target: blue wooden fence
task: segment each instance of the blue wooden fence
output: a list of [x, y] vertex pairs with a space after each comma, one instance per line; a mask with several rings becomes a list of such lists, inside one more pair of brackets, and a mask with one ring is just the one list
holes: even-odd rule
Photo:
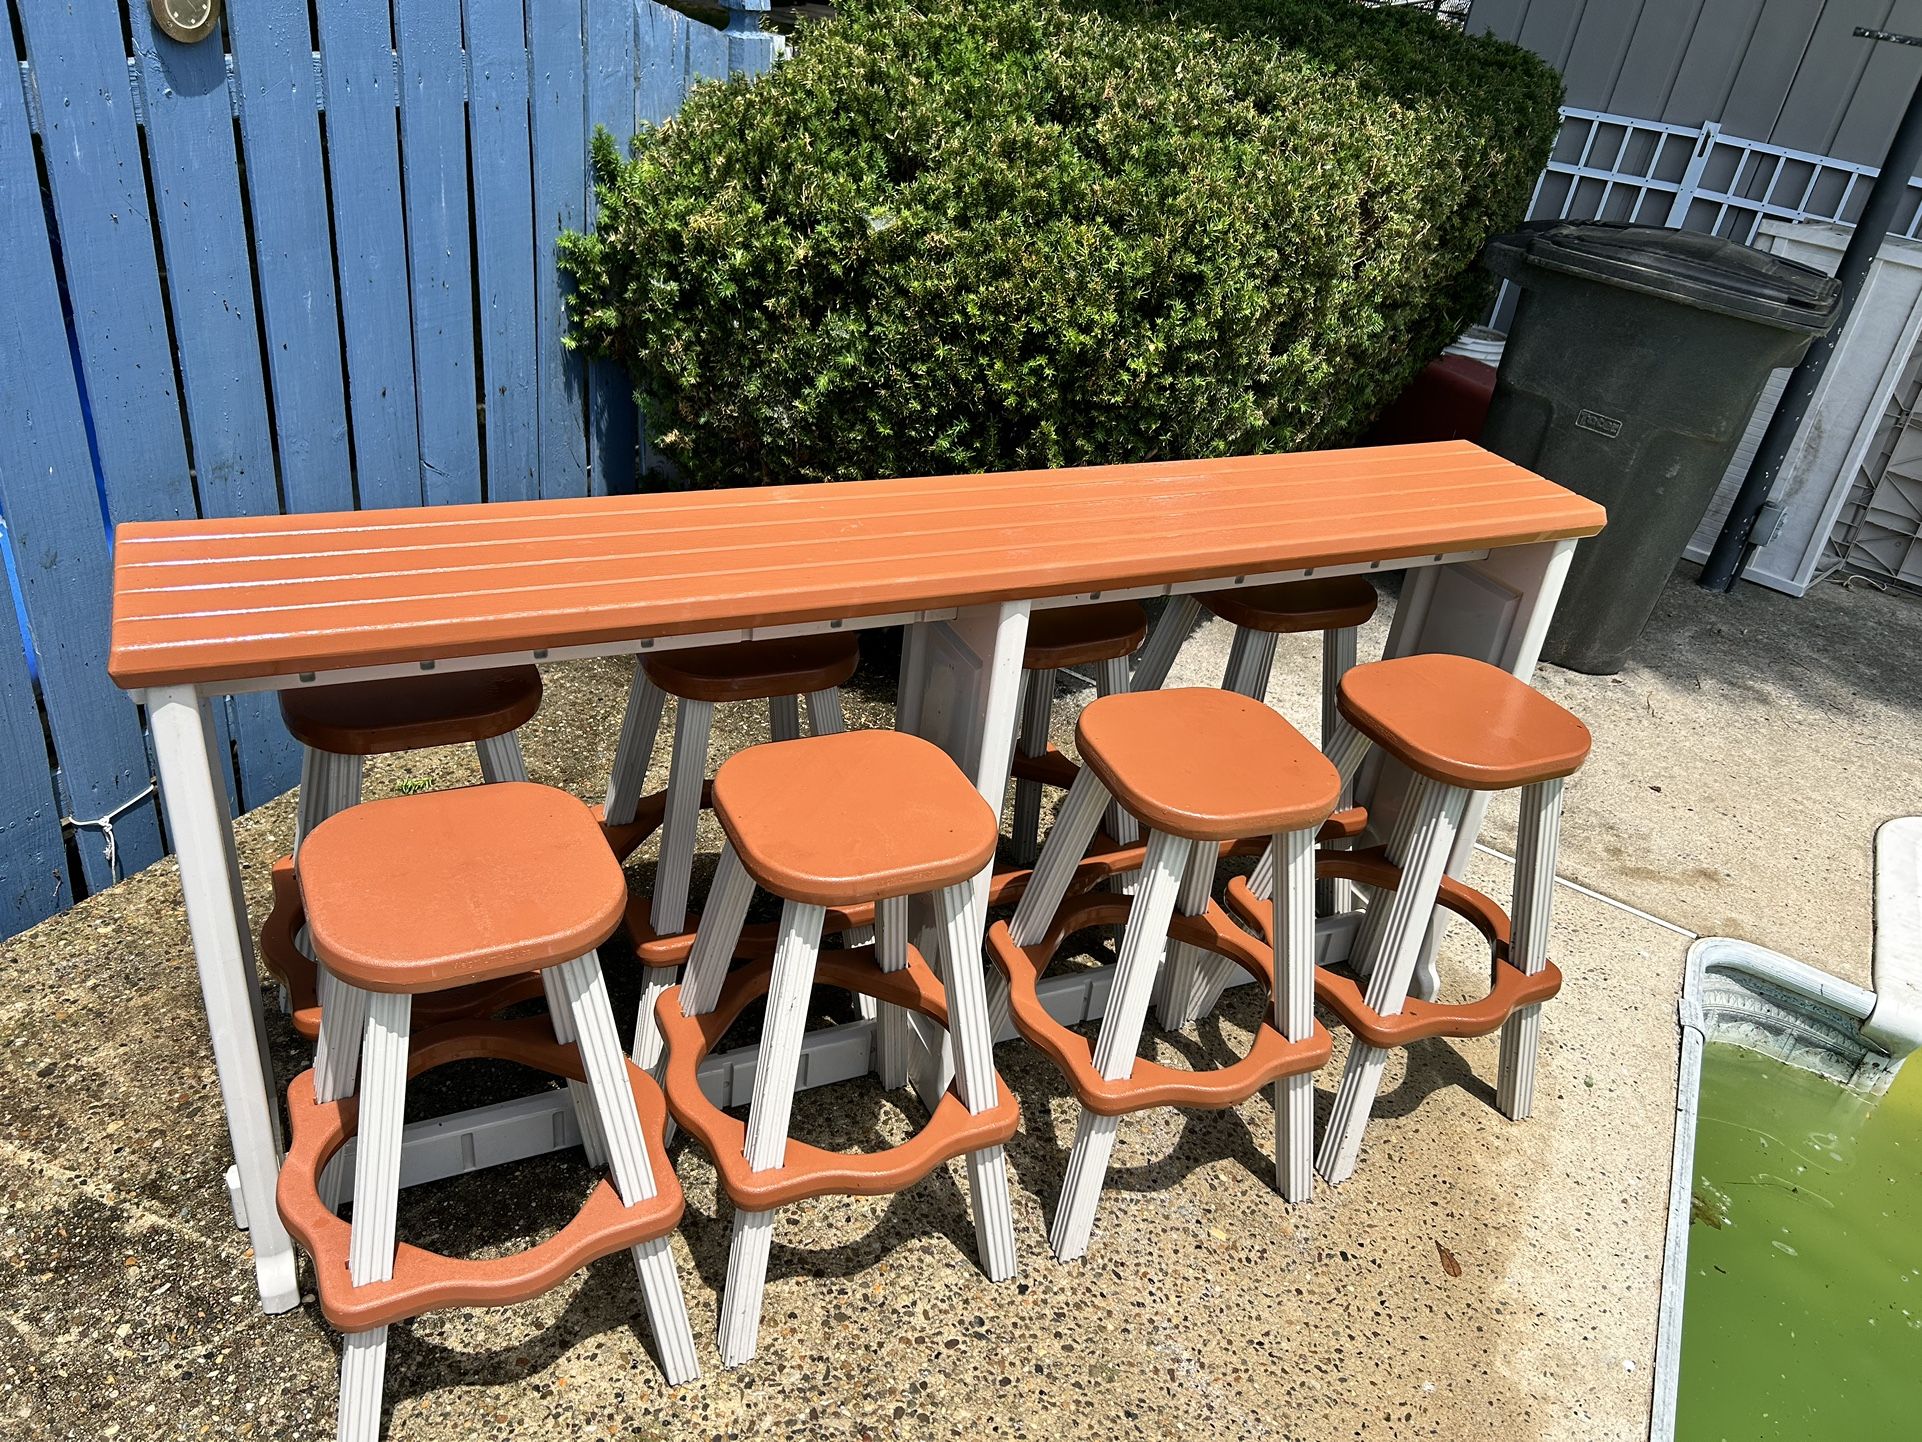
[[[0, 587], [0, 936], [9, 935], [162, 856], [166, 843], [141, 716], [106, 676], [112, 525], [121, 521], [622, 492], [639, 484], [645, 445], [624, 377], [566, 352], [558, 233], [592, 219], [587, 144], [597, 124], [621, 136], [672, 116], [694, 79], [765, 70], [778, 43], [757, 24], [767, 0], [739, 0], [725, 31], [646, 0], [240, 0], [209, 39], [182, 46], [157, 31], [146, 0], [6, 0], [0, 44], [0, 531], [20, 597]], [[269, 697], [240, 696], [219, 717], [239, 806], [258, 806], [294, 784], [298, 760]]]

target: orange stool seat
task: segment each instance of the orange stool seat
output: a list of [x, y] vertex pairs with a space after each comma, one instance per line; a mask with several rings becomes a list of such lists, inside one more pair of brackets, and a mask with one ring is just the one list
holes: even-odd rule
[[666, 652], [642, 658], [648, 676], [664, 693], [681, 699], [715, 704], [808, 694], [841, 686], [851, 677], [859, 661], [859, 640], [850, 633], [742, 642]]
[[542, 697], [542, 682], [537, 668], [529, 665], [489, 670], [457, 671], [280, 691], [278, 697], [284, 723], [294, 739], [314, 750], [340, 755], [368, 756], [482, 741], [515, 731], [535, 715]]
[[[483, 1259], [452, 1258], [399, 1242], [389, 1280], [353, 1286], [349, 1270], [350, 1227], [320, 1198], [320, 1180], [328, 1162], [356, 1132], [359, 1108], [354, 1097], [325, 1103], [315, 1100], [314, 1071], [301, 1072], [287, 1088], [292, 1142], [278, 1181], [277, 1206], [289, 1231], [312, 1256], [319, 1304], [329, 1323], [346, 1333], [366, 1331], [439, 1309], [509, 1305], [541, 1295], [591, 1261], [669, 1234], [680, 1223], [684, 1198], [665, 1146], [666, 1109], [660, 1087], [639, 1066], [626, 1062], [648, 1164], [658, 1190], [650, 1197], [625, 1206], [611, 1181], [600, 1180], [575, 1218], [546, 1240], [522, 1253]], [[457, 1061], [480, 1058], [507, 1060], [577, 1082], [586, 1080], [577, 1045], [552, 1041], [545, 1017], [519, 1021], [441, 1026], [418, 1035], [406, 1061], [408, 1078]]]
[[1147, 636], [1147, 611], [1136, 601], [1123, 601], [1033, 611], [1030, 617], [1023, 661], [1023, 670], [1051, 670], [1131, 656]]
[[1590, 751], [1590, 733], [1578, 718], [1508, 672], [1483, 661], [1446, 654], [1422, 654], [1356, 666], [1341, 678], [1336, 702], [1341, 716], [1371, 741], [1415, 772], [1447, 785], [1481, 791], [1509, 789], [1566, 777], [1578, 769]]
[[350, 808], [323, 821], [304, 842], [297, 870], [310, 940], [318, 960], [338, 977], [366, 991], [416, 994], [481, 982], [569, 961], [596, 948], [619, 926], [627, 896], [624, 876], [590, 808], [566, 792], [526, 782], [502, 783], [378, 800]]
[[872, 730], [823, 735], [752, 747], [729, 758], [715, 774], [713, 806], [747, 874], [764, 889], [790, 901], [837, 908], [937, 890], [972, 878], [992, 857], [998, 833], [995, 814], [942, 750], [929, 742], [901, 732]]
[[[769, 992], [774, 962], [765, 957], [732, 970], [712, 1011], [683, 1016], [680, 984], [665, 990], [656, 1003], [656, 1018], [668, 1045], [664, 1088], [674, 1117], [714, 1160], [723, 1190], [738, 1209], [758, 1213], [821, 1195], [887, 1195], [907, 1189], [950, 1159], [1006, 1142], [1019, 1126], [1019, 1104], [997, 1074], [995, 1103], [972, 1114], [952, 1087], [943, 1093], [927, 1124], [906, 1142], [877, 1152], [849, 1154], [828, 1151], [789, 1138], [781, 1166], [756, 1171], [745, 1157], [747, 1122], [712, 1104], [700, 1086], [698, 1068], [746, 1008]], [[907, 948], [907, 966], [891, 972], [879, 969], [873, 945], [819, 953], [814, 982], [872, 998], [927, 1018], [946, 1031], [951, 1025], [945, 993], [917, 949]]]
[[1339, 576], [1201, 593], [1198, 598], [1205, 609], [1235, 626], [1275, 634], [1331, 631], [1360, 626], [1371, 618], [1377, 606], [1377, 595], [1373, 584], [1362, 576]]
[[[1009, 983], [1009, 1004], [1018, 1032], [1058, 1066], [1084, 1108], [1099, 1115], [1118, 1116], [1145, 1109], [1168, 1106], [1215, 1109], [1233, 1106], [1282, 1077], [1315, 1072], [1331, 1055], [1330, 1034], [1316, 1022], [1305, 1041], [1288, 1042], [1264, 1016], [1250, 1050], [1239, 1060], [1210, 1071], [1183, 1070], [1137, 1057], [1128, 1076], [1108, 1079], [1096, 1068], [1091, 1040], [1054, 1019], [1038, 997], [1038, 983], [1065, 937], [1087, 927], [1125, 925], [1135, 902], [1128, 897], [1096, 892], [1072, 899], [1063, 906], [1041, 942], [1025, 947], [1015, 944], [1007, 922], [996, 922], [987, 939], [991, 958]], [[1170, 945], [1186, 944], [1227, 959], [1273, 993], [1274, 973], [1272, 953], [1235, 925], [1212, 900], [1202, 913], [1173, 916], [1166, 939]]]
[[1192, 840], [1216, 842], [1318, 826], [1337, 808], [1341, 778], [1326, 758], [1279, 715], [1260, 702], [1235, 693], [1206, 687], [1123, 694], [1095, 700], [1082, 712], [1077, 729], [1078, 751], [1106, 789], [1149, 828]]

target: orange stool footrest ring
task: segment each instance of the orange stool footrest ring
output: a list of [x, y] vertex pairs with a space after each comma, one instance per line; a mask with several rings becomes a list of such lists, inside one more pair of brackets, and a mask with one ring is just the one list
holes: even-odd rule
[[[1363, 987], [1352, 979], [1318, 967], [1315, 994], [1360, 1040], [1385, 1050], [1432, 1037], [1470, 1038], [1486, 1035], [1500, 1028], [1517, 1009], [1546, 1001], [1558, 993], [1563, 977], [1552, 962], [1530, 977], [1508, 962], [1510, 923], [1506, 912], [1488, 896], [1452, 878], [1445, 877], [1437, 904], [1469, 921], [1489, 942], [1491, 950], [1491, 990], [1481, 999], [1466, 1003], [1437, 1003], [1409, 997], [1399, 1015], [1382, 1016], [1366, 1003]], [[1316, 866], [1319, 878], [1343, 879], [1390, 890], [1399, 885], [1402, 871], [1385, 860], [1380, 847], [1353, 853], [1321, 853]], [[1228, 903], [1233, 912], [1268, 937], [1272, 926], [1272, 905], [1255, 897], [1243, 878], [1235, 878], [1228, 886]]]
[[[591, 1261], [673, 1232], [683, 1212], [684, 1196], [665, 1150], [666, 1111], [660, 1088], [647, 1073], [630, 1062], [628, 1069], [657, 1195], [625, 1206], [609, 1180], [599, 1182], [574, 1220], [537, 1246], [511, 1256], [478, 1260], [452, 1259], [400, 1242], [391, 1280], [355, 1287], [349, 1279], [350, 1226], [321, 1203], [317, 1184], [327, 1163], [355, 1132], [358, 1111], [355, 1099], [322, 1104], [314, 1099], [312, 1070], [295, 1077], [287, 1092], [293, 1141], [278, 1181], [277, 1207], [289, 1231], [313, 1257], [320, 1306], [329, 1323], [343, 1332], [365, 1331], [442, 1308], [509, 1305], [544, 1293]], [[576, 1046], [553, 1042], [546, 1017], [521, 1021], [450, 1024], [418, 1034], [407, 1063], [410, 1078], [439, 1066], [466, 1059], [504, 1059], [576, 1081], [586, 1080]]]
[[[817, 1195], [884, 1195], [902, 1191], [953, 1158], [1007, 1142], [1020, 1124], [1016, 1099], [997, 1074], [995, 1106], [972, 1114], [952, 1089], [943, 1096], [927, 1124], [905, 1143], [876, 1153], [845, 1155], [788, 1139], [783, 1167], [752, 1171], [745, 1158], [746, 1124], [709, 1101], [699, 1084], [698, 1067], [746, 1007], [767, 993], [772, 972], [772, 957], [756, 959], [729, 974], [714, 1011], [690, 1018], [681, 1014], [679, 985], [668, 988], [658, 999], [656, 1013], [667, 1051], [664, 1088], [672, 1115], [714, 1159], [723, 1188], [736, 1208], [759, 1213]], [[911, 1010], [948, 1028], [945, 992], [917, 951], [910, 946], [907, 968], [889, 974], [879, 970], [872, 946], [820, 953], [815, 984], [832, 986]]]
[[[318, 1039], [320, 1027], [317, 964], [298, 949], [295, 940], [305, 922], [298, 881], [291, 857], [275, 861], [271, 875], [273, 906], [259, 933], [260, 957], [267, 972], [289, 993], [293, 1029], [310, 1042]], [[508, 1007], [544, 995], [539, 973], [531, 972], [414, 997], [413, 1015], [421, 1028], [458, 1020], [485, 1018]]]
[[[1044, 940], [1030, 948], [1017, 947], [1005, 922], [996, 922], [987, 939], [990, 953], [1010, 984], [1010, 1004], [1018, 1031], [1060, 1068], [1081, 1104], [1092, 1113], [1114, 1116], [1155, 1107], [1224, 1108], [1238, 1103], [1278, 1078], [1315, 1071], [1330, 1058], [1331, 1037], [1318, 1022], [1308, 1040], [1291, 1044], [1264, 1019], [1246, 1056], [1227, 1066], [1207, 1072], [1184, 1071], [1138, 1058], [1129, 1078], [1108, 1080], [1095, 1069], [1091, 1041], [1052, 1018], [1038, 999], [1038, 982], [1064, 937], [1090, 926], [1125, 924], [1134, 898], [1103, 893], [1086, 895], [1066, 902]], [[1205, 913], [1194, 917], [1174, 916], [1168, 940], [1189, 943], [1234, 962], [1273, 994], [1272, 953], [1235, 926], [1213, 901]]]

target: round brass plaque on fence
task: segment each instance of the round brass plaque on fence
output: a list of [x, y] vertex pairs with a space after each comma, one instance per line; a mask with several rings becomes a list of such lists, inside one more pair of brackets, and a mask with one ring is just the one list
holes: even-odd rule
[[150, 10], [159, 29], [175, 41], [193, 43], [205, 38], [214, 31], [220, 12], [220, 0], [150, 0]]

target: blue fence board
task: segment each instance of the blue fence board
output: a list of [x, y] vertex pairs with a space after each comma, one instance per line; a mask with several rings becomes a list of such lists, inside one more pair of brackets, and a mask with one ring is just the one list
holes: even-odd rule
[[395, 0], [394, 15], [400, 71], [400, 125], [413, 321], [423, 500], [431, 504], [481, 500], [474, 342], [473, 284], [460, 0]]
[[535, 245], [533, 228], [529, 72], [522, 0], [466, 0], [466, 30], [471, 89], [469, 116], [482, 362], [487, 500], [533, 499], [539, 495], [538, 361], [535, 334]]
[[[586, 6], [585, 59], [586, 128], [590, 136], [597, 127], [605, 128], [624, 153], [631, 138], [635, 85], [635, 6], [625, 0], [596, 0]], [[594, 494], [626, 494], [635, 490], [639, 424], [630, 381], [622, 365], [598, 360], [589, 365], [590, 486]], [[596, 210], [591, 184], [584, 198], [589, 224]]]
[[345, 390], [307, 0], [249, 0], [228, 10], [227, 26], [235, 69], [254, 254], [266, 340], [273, 423], [282, 493], [291, 512], [353, 508]]
[[[36, 639], [43, 700], [76, 817], [85, 820], [116, 812], [147, 790], [152, 779], [136, 710], [109, 680], [106, 671], [110, 587], [107, 542], [57, 284], [22, 89], [14, 84], [0, 85], [0, 256], [7, 257], [0, 297], [0, 510], [6, 515], [30, 627]], [[117, 817], [117, 859], [123, 872], [139, 869], [162, 855], [157, 806], [147, 799]], [[96, 888], [113, 879], [102, 831], [83, 827], [77, 838], [86, 881]], [[18, 73], [11, 25], [0, 25], [0, 74]]]
[[36, 699], [20, 639], [19, 624], [10, 587], [0, 583], [0, 937], [9, 936], [57, 912], [70, 902], [73, 896]]
[[689, 23], [685, 16], [651, 0], [636, 0], [636, 83], [634, 99], [634, 128], [637, 132], [644, 125], [662, 123], [678, 111], [684, 95], [686, 66], [686, 29]]
[[563, 346], [566, 327], [564, 279], [556, 267], [556, 241], [562, 229], [578, 229], [584, 221], [587, 184], [582, 0], [537, 0], [527, 14], [532, 87], [532, 113], [537, 355], [540, 405], [540, 488], [543, 497], [578, 497], [588, 493], [588, 464], [581, 357]]
[[729, 71], [729, 42], [726, 33], [709, 25], [691, 20], [687, 26], [688, 52], [686, 85], [690, 87], [700, 78], [725, 78]]
[[43, 117], [44, 149], [61, 249], [85, 262], [67, 266], [66, 282], [87, 387], [102, 477], [113, 521], [190, 518], [197, 514], [185, 445], [128, 73], [118, 18], [110, 7], [48, 0], [18, 0]]
[[[261, 343], [224, 58], [217, 43], [179, 44], [159, 32], [148, 9], [134, 7], [131, 31], [145, 109], [148, 155], [201, 511], [206, 516], [268, 516], [281, 510], [261, 358]], [[273, 697], [250, 693], [231, 702], [242, 806], [250, 809], [286, 791], [298, 778], [300, 749], [284, 729]]]
[[357, 496], [362, 508], [419, 505], [422, 499], [406, 242], [401, 205], [394, 66], [388, 0], [328, 0], [316, 8], [325, 86], [327, 140]]

